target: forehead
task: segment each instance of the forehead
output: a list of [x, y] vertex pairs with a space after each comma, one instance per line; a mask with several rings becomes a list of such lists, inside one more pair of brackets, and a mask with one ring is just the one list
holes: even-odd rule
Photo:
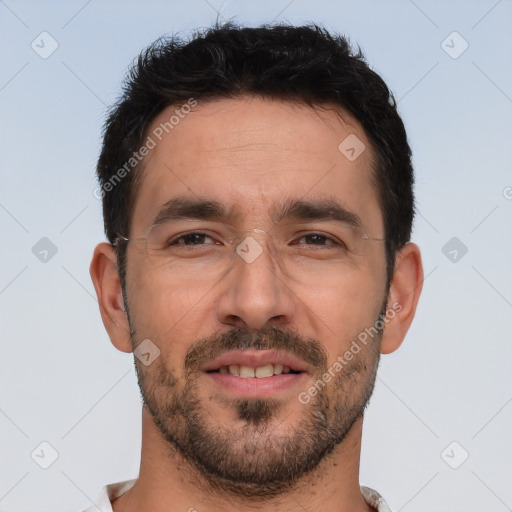
[[190, 110], [174, 106], [166, 108], [153, 121], [146, 135], [152, 139], [154, 146], [143, 161], [132, 220], [132, 232], [147, 229], [156, 212], [173, 197], [182, 196], [209, 198], [241, 212], [239, 220], [251, 223], [262, 223], [265, 215], [276, 205], [288, 199], [308, 199], [337, 198], [347, 209], [355, 211], [366, 225], [382, 230], [381, 216], [372, 177], [373, 150], [360, 124], [349, 114], [329, 105], [316, 109], [303, 104], [252, 97], [241, 97], [199, 103]]

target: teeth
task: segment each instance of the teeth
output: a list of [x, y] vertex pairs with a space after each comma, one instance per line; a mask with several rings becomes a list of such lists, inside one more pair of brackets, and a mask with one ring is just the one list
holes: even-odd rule
[[274, 373], [274, 368], [272, 364], [269, 364], [264, 366], [256, 368], [255, 372], [255, 376], [258, 378], [271, 377]]
[[235, 364], [227, 366], [226, 365], [219, 367], [219, 373], [224, 374], [230, 374], [235, 376], [239, 376], [243, 378], [263, 378], [270, 377], [274, 375], [287, 374], [291, 371], [289, 366], [278, 364], [269, 364], [256, 368]]
[[245, 378], [255, 377], [255, 372], [254, 368], [241, 365], [240, 366], [240, 377]]

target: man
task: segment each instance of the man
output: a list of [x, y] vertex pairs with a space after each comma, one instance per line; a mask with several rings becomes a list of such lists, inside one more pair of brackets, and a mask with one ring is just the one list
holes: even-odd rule
[[123, 96], [108, 117], [98, 169], [106, 232], [109, 242], [96, 246], [90, 269], [105, 326], [116, 349], [133, 353], [144, 405], [141, 466], [139, 478], [106, 486], [91, 510], [130, 512], [289, 510], [388, 511], [389, 507], [376, 491], [358, 484], [363, 414], [373, 390], [380, 355], [398, 349], [413, 319], [422, 286], [423, 274], [419, 248], [409, 241], [414, 210], [411, 153], [392, 95], [380, 77], [368, 68], [360, 52], [354, 56], [345, 40], [318, 27], [269, 26], [252, 29], [227, 24], [208, 30], [189, 41], [160, 40], [142, 54], [127, 80]]

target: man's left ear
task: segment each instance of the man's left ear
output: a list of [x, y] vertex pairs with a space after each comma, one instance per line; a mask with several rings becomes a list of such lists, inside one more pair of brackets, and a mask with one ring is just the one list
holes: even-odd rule
[[402, 343], [414, 317], [421, 292], [424, 278], [420, 249], [415, 243], [409, 243], [397, 252], [394, 272], [388, 297], [387, 310], [395, 312], [394, 316], [388, 314], [388, 320], [385, 324], [381, 345], [381, 354], [393, 353]]

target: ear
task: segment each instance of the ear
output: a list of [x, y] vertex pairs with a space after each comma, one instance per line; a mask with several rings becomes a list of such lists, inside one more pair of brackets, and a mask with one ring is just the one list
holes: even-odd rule
[[413, 243], [407, 243], [397, 254], [393, 276], [388, 297], [388, 311], [395, 311], [394, 317], [390, 317], [385, 326], [381, 343], [381, 354], [393, 353], [402, 343], [414, 317], [424, 281], [423, 269], [419, 247]]
[[130, 330], [128, 321], [128, 317], [124, 307], [121, 285], [117, 269], [117, 260], [115, 248], [110, 243], [101, 243], [96, 246], [90, 266], [90, 274], [96, 291], [102, 319], [112, 343], [118, 350], [129, 353], [133, 351], [129, 333]]

